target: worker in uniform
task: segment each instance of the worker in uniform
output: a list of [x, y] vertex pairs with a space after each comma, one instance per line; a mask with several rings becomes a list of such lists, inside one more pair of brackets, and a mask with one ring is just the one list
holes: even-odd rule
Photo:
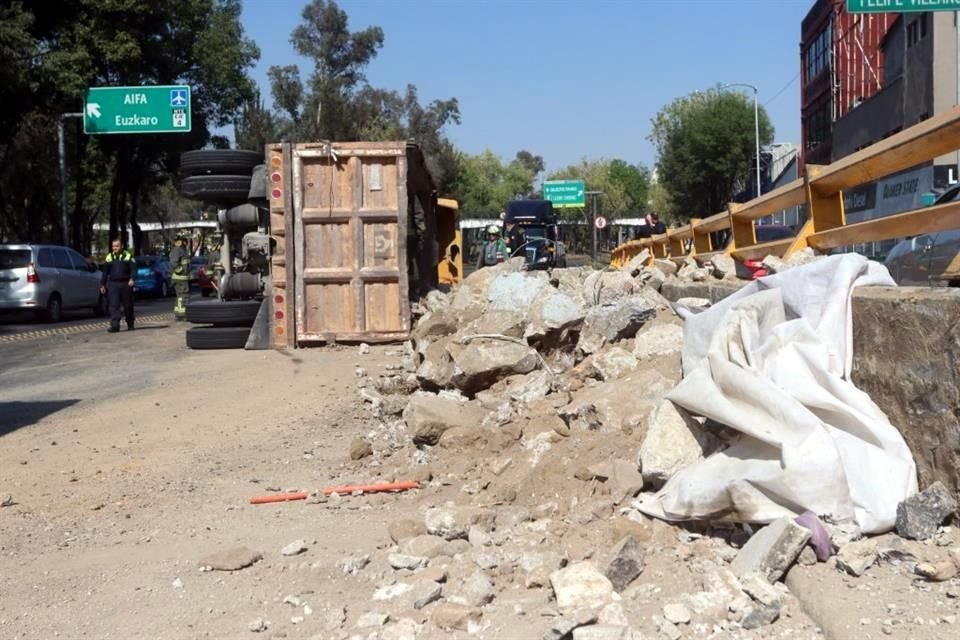
[[481, 249], [477, 267], [479, 269], [488, 266], [492, 266], [504, 262], [507, 254], [507, 247], [500, 235], [500, 228], [496, 225], [489, 225], [487, 228], [487, 239], [484, 243]]
[[125, 312], [125, 317], [128, 330], [134, 330], [134, 300], [133, 289], [135, 285], [136, 264], [132, 252], [125, 249], [120, 238], [112, 240], [111, 251], [106, 257], [105, 262], [106, 267], [102, 276], [101, 293], [108, 295], [110, 315], [110, 324], [109, 333], [119, 332], [121, 316], [121, 307]]
[[172, 270], [172, 278], [176, 294], [176, 303], [174, 309], [175, 320], [181, 321], [185, 319], [185, 308], [184, 303], [189, 294], [190, 266], [190, 253], [186, 247], [186, 238], [181, 235], [176, 238], [174, 248], [170, 251], [169, 259]]
[[521, 227], [513, 221], [505, 223], [506, 232], [504, 241], [510, 257], [516, 257], [525, 243], [525, 236]]

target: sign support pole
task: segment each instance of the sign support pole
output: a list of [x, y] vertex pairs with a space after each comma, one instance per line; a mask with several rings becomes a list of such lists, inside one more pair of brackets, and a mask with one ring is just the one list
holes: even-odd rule
[[68, 206], [68, 194], [64, 123], [66, 118], [79, 118], [83, 117], [83, 113], [62, 113], [58, 120], [58, 150], [61, 193], [61, 207], [62, 219], [63, 241], [64, 246], [70, 246], [70, 236]]

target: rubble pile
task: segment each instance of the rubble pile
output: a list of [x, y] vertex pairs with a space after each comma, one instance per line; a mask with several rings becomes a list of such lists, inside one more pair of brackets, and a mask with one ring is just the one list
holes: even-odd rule
[[[360, 395], [383, 426], [350, 447], [354, 463], [395, 480], [421, 480], [419, 517], [389, 524], [389, 544], [369, 553], [369, 565], [357, 570], [372, 583], [369, 609], [336, 616], [340, 638], [438, 638], [463, 632], [481, 637], [519, 637], [501, 623], [508, 619], [546, 639], [587, 640], [702, 637], [757, 638], [819, 633], [783, 581], [792, 566], [819, 564], [857, 577], [882, 560], [901, 563], [917, 579], [949, 581], [956, 575], [960, 551], [912, 556], [877, 539], [863, 540], [854, 528], [828, 524], [809, 513], [757, 528], [720, 522], [679, 526], [650, 518], [633, 507], [639, 493], [657, 490], [677, 472], [727, 445], [724, 427], [690, 414], [664, 397], [679, 382], [683, 324], [657, 289], [672, 278], [699, 278], [688, 263], [673, 274], [673, 263], [648, 267], [643, 259], [614, 272], [569, 268], [551, 273], [521, 271], [521, 260], [478, 271], [450, 294], [433, 293], [420, 303], [412, 341], [392, 353], [400, 360], [377, 377], [359, 373]], [[902, 536], [935, 536], [956, 505], [946, 491], [936, 487], [902, 506]], [[709, 277], [730, 273], [729, 266], [720, 261], [703, 268]]]

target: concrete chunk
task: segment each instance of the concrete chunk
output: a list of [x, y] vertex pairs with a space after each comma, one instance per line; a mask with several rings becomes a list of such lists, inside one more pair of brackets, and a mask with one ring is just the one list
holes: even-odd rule
[[643, 325], [655, 317], [656, 309], [645, 297], [631, 295], [607, 304], [601, 304], [591, 307], [587, 312], [577, 349], [587, 354], [599, 352], [604, 345], [632, 338]]
[[896, 527], [897, 533], [902, 537], [917, 540], [925, 540], [935, 535], [939, 527], [958, 507], [957, 500], [941, 482], [936, 482], [924, 491], [908, 498], [899, 504], [897, 508]]
[[664, 399], [659, 403], [650, 416], [647, 433], [639, 451], [638, 462], [644, 481], [655, 488], [661, 486], [677, 472], [702, 459], [717, 447], [717, 440], [711, 435], [704, 431], [700, 424], [683, 409], [675, 405], [670, 400]]
[[454, 427], [473, 427], [481, 424], [487, 412], [477, 405], [430, 394], [414, 394], [404, 412], [404, 418], [407, 426], [413, 434], [413, 443], [420, 445], [436, 445], [444, 431]]
[[449, 347], [455, 370], [453, 381], [454, 385], [466, 393], [471, 394], [487, 389], [498, 381], [511, 376], [529, 373], [538, 367], [539, 361], [534, 351], [525, 345], [501, 340], [481, 340], [472, 341], [468, 346], [461, 348]]
[[739, 552], [731, 565], [736, 576], [741, 577], [753, 572], [758, 572], [772, 583], [778, 581], [797, 558], [809, 539], [810, 531], [797, 524], [790, 518], [784, 517], [773, 522], [754, 534]]
[[612, 601], [614, 590], [611, 581], [599, 571], [592, 562], [580, 562], [559, 570], [550, 575], [550, 581], [559, 607], [563, 612], [585, 607], [601, 607]]
[[614, 557], [606, 571], [606, 576], [610, 581], [615, 591], [622, 592], [642, 573], [645, 565], [645, 550], [637, 538], [630, 536], [626, 536], [615, 546], [613, 551]]

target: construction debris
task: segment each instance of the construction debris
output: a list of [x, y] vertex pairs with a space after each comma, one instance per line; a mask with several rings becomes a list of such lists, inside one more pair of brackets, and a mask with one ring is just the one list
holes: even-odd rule
[[896, 531], [902, 537], [915, 540], [925, 540], [931, 538], [936, 533], [939, 526], [957, 510], [958, 506], [957, 500], [941, 482], [936, 482], [925, 490], [906, 499], [898, 505], [896, 516]]

